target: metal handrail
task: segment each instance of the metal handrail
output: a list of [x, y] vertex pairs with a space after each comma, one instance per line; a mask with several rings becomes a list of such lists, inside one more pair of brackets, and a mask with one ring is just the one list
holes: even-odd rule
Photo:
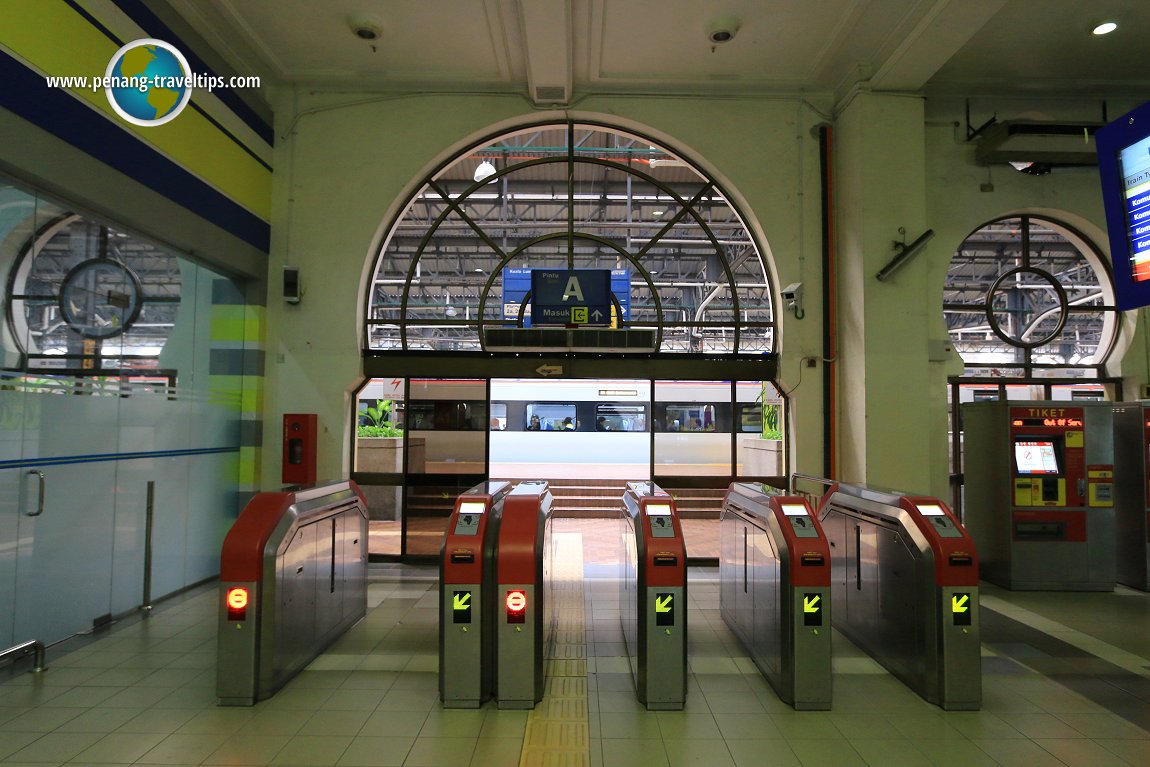
[[801, 479], [821, 484], [827, 486], [831, 486], [839, 482], [837, 480], [815, 476], [796, 472], [796, 473], [791, 474], [791, 480], [790, 484], [792, 489], [794, 488], [794, 480]]
[[9, 657], [22, 657], [30, 653], [34, 654], [34, 666], [31, 670], [32, 673], [40, 673], [46, 670], [45, 661], [46, 652], [44, 643], [39, 640], [29, 640], [0, 652], [0, 661], [7, 659]]

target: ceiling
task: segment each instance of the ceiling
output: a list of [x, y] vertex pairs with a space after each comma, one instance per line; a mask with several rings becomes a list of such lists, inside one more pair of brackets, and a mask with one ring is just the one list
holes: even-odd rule
[[[588, 93], [699, 94], [822, 93], [841, 99], [858, 83], [875, 90], [964, 95], [1029, 94], [1143, 99], [1150, 88], [1145, 42], [1150, 36], [1150, 2], [1141, 0], [694, 0], [166, 0], [241, 74], [258, 74], [270, 81], [338, 89], [459, 90], [527, 93], [538, 103], [568, 103]], [[1088, 30], [1105, 18], [1120, 22], [1117, 32], [1094, 38]], [[348, 19], [360, 19], [358, 26], [379, 29], [375, 41], [357, 38]], [[710, 38], [717, 29], [735, 32], [732, 40], [715, 45]]]

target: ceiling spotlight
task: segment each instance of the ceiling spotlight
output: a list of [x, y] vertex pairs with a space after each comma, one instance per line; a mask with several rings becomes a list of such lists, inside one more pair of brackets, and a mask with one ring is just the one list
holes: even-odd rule
[[488, 178], [496, 173], [496, 168], [489, 160], [485, 159], [477, 166], [473, 177], [476, 182], [480, 182]]
[[720, 18], [713, 21], [708, 28], [708, 39], [713, 44], [721, 44], [733, 40], [740, 26], [739, 20], [731, 18]]
[[382, 20], [377, 16], [366, 14], [352, 14], [347, 19], [348, 26], [355, 35], [361, 39], [369, 41], [377, 40], [382, 35], [383, 27]]
[[1106, 21], [1095, 26], [1092, 30], [1092, 34], [1098, 36], [1105, 35], [1110, 33], [1117, 29], [1118, 26], [1116, 22], [1110, 21]]

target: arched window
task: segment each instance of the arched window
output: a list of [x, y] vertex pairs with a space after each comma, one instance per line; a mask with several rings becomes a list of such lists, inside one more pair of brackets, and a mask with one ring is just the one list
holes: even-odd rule
[[77, 214], [59, 209], [47, 217], [42, 209], [37, 216], [44, 222], [30, 231], [9, 274], [7, 323], [10, 337], [19, 358], [7, 366], [17, 369], [79, 372], [87, 376], [102, 371], [153, 370], [172, 330], [181, 301], [182, 276], [179, 257], [159, 245]]
[[944, 311], [951, 342], [965, 361], [965, 377], [1092, 378], [1103, 376], [1102, 367], [1113, 346], [1118, 324], [1111, 283], [1102, 258], [1086, 239], [1066, 226], [1050, 220], [1027, 215], [996, 220], [981, 226], [962, 242], [949, 265], [944, 294]]
[[951, 342], [966, 364], [963, 374], [948, 380], [952, 501], [955, 509], [962, 509], [962, 439], [961, 404], [989, 399], [1032, 400], [1104, 399], [1120, 395], [1120, 381], [1106, 378], [1104, 366], [1116, 339], [1118, 318], [1110, 276], [1096, 248], [1081, 235], [1062, 223], [1029, 215], [996, 219], [976, 229], [961, 243], [949, 265], [945, 284], [943, 309]]
[[655, 344], [648, 351], [722, 354], [771, 352], [775, 344], [770, 284], [764, 260], [741, 217], [714, 181], [680, 157], [648, 139], [608, 127], [573, 122], [537, 126], [500, 135], [453, 159], [423, 182], [393, 226], [379, 254], [369, 295], [365, 351], [470, 351], [486, 349], [487, 330], [529, 323], [519, 270], [546, 268], [592, 268], [613, 270], [614, 326], [654, 331]]

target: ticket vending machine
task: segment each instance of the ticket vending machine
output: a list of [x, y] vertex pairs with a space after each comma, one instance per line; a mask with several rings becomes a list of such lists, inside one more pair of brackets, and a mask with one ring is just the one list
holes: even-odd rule
[[1115, 509], [1117, 537], [1117, 582], [1145, 591], [1150, 591], [1150, 403], [1117, 403], [1114, 407]]
[[984, 579], [1013, 590], [1110, 591], [1115, 585], [1115, 546], [1113, 404], [1030, 401], [996, 401], [963, 404], [964, 448], [963, 522], [977, 544]]

